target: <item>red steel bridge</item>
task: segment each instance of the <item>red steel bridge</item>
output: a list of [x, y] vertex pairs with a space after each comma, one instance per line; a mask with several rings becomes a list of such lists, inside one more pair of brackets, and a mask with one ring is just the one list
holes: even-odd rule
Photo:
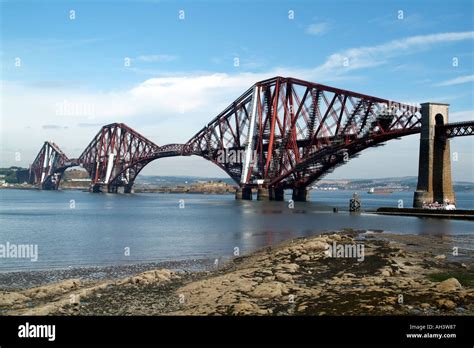
[[[305, 200], [308, 186], [369, 147], [381, 146], [386, 141], [422, 132], [421, 108], [376, 97], [292, 78], [276, 77], [256, 83], [207, 124], [185, 144], [169, 144], [161, 147], [121, 122], [103, 126], [78, 158], [68, 158], [53, 142], [45, 142], [35, 160], [30, 167], [30, 181], [43, 189], [57, 189], [64, 171], [71, 166], [80, 166], [86, 169], [91, 179], [91, 191], [117, 192], [122, 186], [125, 192], [131, 192], [137, 175], [151, 161], [164, 157], [197, 155], [213, 162], [228, 174], [241, 187], [237, 194], [243, 198], [251, 199], [251, 189], [258, 187], [263, 198], [283, 200], [283, 189], [293, 189], [294, 200]], [[436, 135], [443, 138], [474, 134], [474, 122], [437, 125]]]

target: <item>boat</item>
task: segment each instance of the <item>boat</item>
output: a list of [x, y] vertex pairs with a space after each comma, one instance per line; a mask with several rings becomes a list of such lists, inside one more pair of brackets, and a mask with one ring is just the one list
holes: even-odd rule
[[394, 190], [390, 188], [370, 188], [368, 192], [366, 193], [371, 194], [390, 194], [394, 192]]

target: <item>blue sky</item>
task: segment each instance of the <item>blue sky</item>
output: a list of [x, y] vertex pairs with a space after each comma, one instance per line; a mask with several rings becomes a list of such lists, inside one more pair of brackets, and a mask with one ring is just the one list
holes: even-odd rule
[[[125, 122], [160, 145], [170, 142], [184, 142], [253, 83], [276, 74], [296, 77], [395, 100], [413, 103], [434, 101], [450, 103], [450, 120], [455, 121], [473, 119], [474, 42], [472, 1], [409, 1], [193, 1], [67, 1], [1, 1], [1, 33], [2, 129], [0, 165], [29, 165], [44, 140], [54, 140], [71, 157], [77, 156], [95, 134], [101, 124], [118, 121]], [[377, 149], [371, 149], [329, 176], [335, 178], [417, 175], [418, 136], [411, 136]], [[191, 170], [197, 175], [225, 175], [210, 164], [198, 158], [186, 159], [157, 160], [144, 170], [146, 174], [189, 175]], [[466, 138], [453, 140], [452, 150], [459, 152], [459, 162], [453, 164], [454, 178], [474, 181], [473, 140]], [[58, 106], [66, 103], [94, 110], [73, 115], [58, 114]], [[339, 62], [344, 57], [349, 57], [349, 66], [343, 68]], [[184, 11], [184, 19], [179, 18], [180, 10]], [[130, 59], [130, 66], [125, 66], [126, 57]], [[233, 66], [238, 57], [239, 67]], [[394, 168], [394, 161], [401, 164]]]

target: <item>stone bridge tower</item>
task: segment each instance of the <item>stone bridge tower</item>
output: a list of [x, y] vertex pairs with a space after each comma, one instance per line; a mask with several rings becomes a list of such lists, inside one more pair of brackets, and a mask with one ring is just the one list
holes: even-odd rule
[[422, 126], [420, 138], [419, 163], [418, 185], [415, 193], [413, 206], [416, 208], [422, 207], [423, 202], [430, 203], [436, 202], [441, 203], [447, 200], [451, 203], [455, 204], [455, 195], [452, 187], [450, 153], [450, 146], [449, 139], [443, 137], [436, 133], [436, 125], [443, 125], [448, 123], [448, 110], [449, 104], [433, 103], [421, 103], [422, 122]]

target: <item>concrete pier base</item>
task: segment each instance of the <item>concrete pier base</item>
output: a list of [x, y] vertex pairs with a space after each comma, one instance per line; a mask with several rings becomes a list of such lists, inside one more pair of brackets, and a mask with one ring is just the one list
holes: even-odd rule
[[242, 188], [238, 188], [235, 193], [235, 199], [238, 200], [252, 200], [252, 191], [250, 187], [246, 187]]
[[292, 196], [292, 200], [295, 201], [305, 202], [308, 201], [309, 197], [309, 194], [307, 189], [305, 188], [294, 188], [293, 191]]
[[279, 201], [283, 201], [284, 199], [284, 189], [282, 188], [271, 188], [269, 191], [270, 196], [270, 200]]
[[455, 192], [437, 192], [415, 191], [414, 195], [414, 199], [413, 208], [421, 208], [423, 205], [423, 203], [430, 203], [437, 202], [440, 204], [444, 203], [446, 200], [451, 203], [455, 204], [456, 200]]
[[432, 103], [421, 103], [422, 127], [420, 137], [419, 162], [419, 168], [417, 189], [414, 195], [413, 206], [420, 209], [424, 203], [430, 203], [437, 202], [441, 204], [448, 200], [450, 204], [455, 204], [455, 196], [452, 186], [451, 170], [450, 155], [451, 157], [449, 139], [445, 139], [436, 132], [436, 126], [448, 123], [448, 104]]
[[265, 188], [261, 187], [263, 188], [258, 188], [257, 193], [257, 200], [261, 201], [266, 200], [270, 200], [270, 194], [269, 189]]
[[99, 185], [94, 185], [89, 187], [89, 192], [95, 193], [99, 193], [103, 191], [101, 191], [101, 186]]
[[110, 193], [118, 193], [118, 187], [116, 186], [108, 186], [107, 188], [107, 192]]

